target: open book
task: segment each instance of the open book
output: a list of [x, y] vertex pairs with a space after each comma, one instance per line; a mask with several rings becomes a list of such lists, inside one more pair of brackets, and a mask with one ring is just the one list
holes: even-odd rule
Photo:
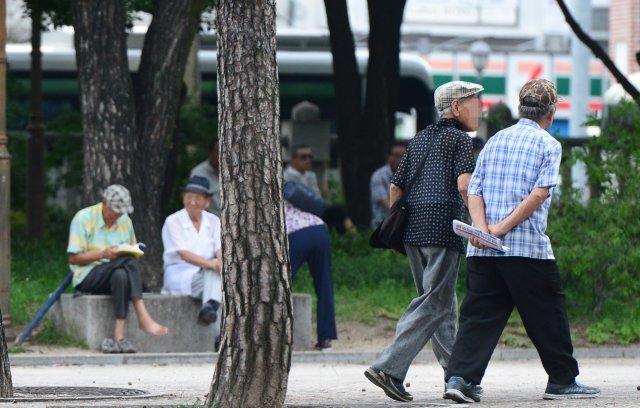
[[137, 258], [144, 254], [145, 244], [141, 243], [134, 244], [121, 244], [117, 245], [117, 250], [119, 255], [131, 255]]
[[494, 250], [499, 253], [506, 253], [510, 248], [503, 245], [501, 239], [472, 226], [457, 220], [453, 220], [453, 230], [455, 234], [467, 239], [471, 237], [477, 238], [480, 243]]

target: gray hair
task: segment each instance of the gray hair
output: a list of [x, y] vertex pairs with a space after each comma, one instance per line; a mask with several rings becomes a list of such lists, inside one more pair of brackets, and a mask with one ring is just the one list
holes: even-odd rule
[[552, 104], [542, 107], [523, 106], [521, 103], [518, 108], [519, 116], [522, 118], [526, 118], [537, 122], [544, 119], [552, 112], [556, 110], [556, 104]]
[[451, 106], [448, 107], [441, 111], [438, 111], [439, 118], [446, 114], [451, 113]]

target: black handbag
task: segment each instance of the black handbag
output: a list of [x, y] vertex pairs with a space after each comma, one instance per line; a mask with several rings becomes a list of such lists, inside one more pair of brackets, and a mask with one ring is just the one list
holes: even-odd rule
[[408, 211], [407, 207], [408, 199], [412, 187], [422, 170], [430, 152], [433, 140], [429, 145], [425, 154], [415, 173], [411, 179], [407, 184], [405, 190], [402, 195], [391, 207], [383, 220], [374, 231], [371, 236], [369, 241], [369, 245], [374, 248], [392, 249], [406, 255], [403, 238]]

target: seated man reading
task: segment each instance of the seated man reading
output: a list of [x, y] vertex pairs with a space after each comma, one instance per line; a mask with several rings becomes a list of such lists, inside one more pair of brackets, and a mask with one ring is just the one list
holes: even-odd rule
[[203, 300], [203, 305], [197, 317], [197, 322], [202, 325], [208, 325], [216, 322], [222, 297], [221, 274], [222, 265], [221, 260], [220, 221], [217, 216], [204, 210], [210, 205], [211, 197], [209, 182], [205, 177], [193, 176], [183, 190], [183, 202], [184, 208], [170, 215], [166, 220], [162, 229], [162, 237], [164, 248], [164, 285], [160, 293], [174, 295], [186, 295]]
[[102, 344], [102, 351], [106, 353], [134, 353], [137, 349], [125, 338], [125, 327], [128, 310], [129, 300], [133, 304], [141, 330], [155, 336], [162, 336], [168, 332], [167, 328], [159, 324], [149, 315], [142, 298], [142, 282], [141, 267], [137, 259], [129, 255], [122, 255], [116, 247], [120, 244], [136, 244], [136, 238], [131, 220], [127, 214], [134, 212], [129, 191], [123, 186], [115, 184], [104, 189], [102, 202], [80, 210], [74, 217], [71, 223], [67, 250], [70, 267], [74, 274], [73, 285], [76, 290], [93, 294], [105, 294], [112, 295], [115, 318], [114, 338], [106, 338]]

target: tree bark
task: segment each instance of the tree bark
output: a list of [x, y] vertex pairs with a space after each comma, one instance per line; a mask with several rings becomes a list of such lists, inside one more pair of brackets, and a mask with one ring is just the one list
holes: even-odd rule
[[595, 41], [586, 33], [582, 29], [578, 23], [573, 17], [568, 9], [564, 0], [557, 0], [559, 6], [567, 22], [576, 36], [600, 59], [614, 77], [621, 85], [625, 91], [629, 94], [636, 103], [640, 104], [640, 93], [618, 69], [613, 61], [609, 57], [607, 53], [601, 48], [599, 44]]
[[147, 244], [145, 278], [147, 285], [154, 289], [159, 289], [162, 284], [162, 253], [161, 228], [167, 213], [167, 202], [162, 195], [165, 183], [173, 183], [174, 179], [165, 177], [172, 135], [175, 128], [179, 112], [186, 62], [193, 38], [197, 30], [204, 4], [204, 0], [162, 0], [157, 2], [152, 21], [145, 36], [138, 75], [138, 79], [135, 85], [137, 136], [140, 149], [136, 151], [136, 160], [142, 164], [142, 177], [135, 177], [133, 197], [142, 211], [137, 211], [132, 215], [138, 238]]
[[395, 121], [399, 75], [399, 54], [400, 28], [405, 4], [405, 0], [391, 2], [368, 2], [370, 21], [369, 58], [366, 79], [366, 95], [363, 108], [361, 91], [362, 83], [355, 57], [355, 47], [348, 17], [346, 0], [325, 0], [325, 5], [333, 58], [334, 82], [336, 91], [338, 144], [341, 152], [341, 174], [349, 214], [356, 224], [368, 226], [371, 218], [369, 180], [374, 170], [385, 163], [391, 141], [394, 139]]
[[42, 55], [40, 50], [41, 36], [42, 11], [33, 9], [31, 14], [32, 24], [31, 47], [31, 85], [30, 94], [31, 98], [30, 119], [27, 128], [30, 134], [30, 138], [28, 142], [27, 215], [27, 236], [32, 239], [41, 239], [44, 232], [45, 194], [45, 166], [44, 157], [45, 151], [44, 128], [42, 106]]
[[[325, 0], [325, 4], [333, 61], [333, 74], [337, 106], [336, 125], [340, 155], [340, 168], [349, 216], [357, 214], [362, 202], [367, 203], [368, 191], [363, 199], [356, 192], [361, 190], [360, 186], [362, 179], [359, 175], [360, 144], [359, 139], [361, 134], [362, 110], [362, 82], [355, 54], [355, 46], [352, 32], [349, 21], [346, 0]], [[354, 217], [355, 224], [361, 224], [359, 217]]]
[[280, 407], [284, 405], [292, 347], [292, 307], [290, 293], [290, 270], [288, 262], [288, 248], [282, 200], [282, 164], [279, 141], [279, 103], [275, 32], [275, 0], [256, 2], [248, 0], [219, 0], [217, 4], [217, 23], [219, 130], [221, 157], [222, 206], [221, 210], [223, 259], [224, 319], [221, 348], [206, 405], [221, 407]]
[[0, 309], [0, 398], [9, 398], [13, 396], [13, 390], [12, 379], [9, 360], [4, 328], [2, 316], [2, 312]]
[[100, 193], [106, 186], [116, 183], [125, 185], [131, 192], [135, 210], [132, 216], [138, 240], [148, 244], [143, 264], [145, 282], [150, 289], [158, 289], [162, 282], [162, 254], [161, 227], [166, 215], [166, 203], [161, 199], [165, 184], [174, 182], [165, 177], [170, 139], [175, 126], [179, 108], [179, 97], [187, 56], [203, 7], [203, 0], [160, 0], [156, 2], [153, 18], [145, 37], [135, 89], [129, 72], [126, 49], [125, 12], [120, 1], [76, 0], [73, 4], [73, 12], [81, 107], [83, 117], [84, 141], [83, 201], [86, 206], [100, 200]]

